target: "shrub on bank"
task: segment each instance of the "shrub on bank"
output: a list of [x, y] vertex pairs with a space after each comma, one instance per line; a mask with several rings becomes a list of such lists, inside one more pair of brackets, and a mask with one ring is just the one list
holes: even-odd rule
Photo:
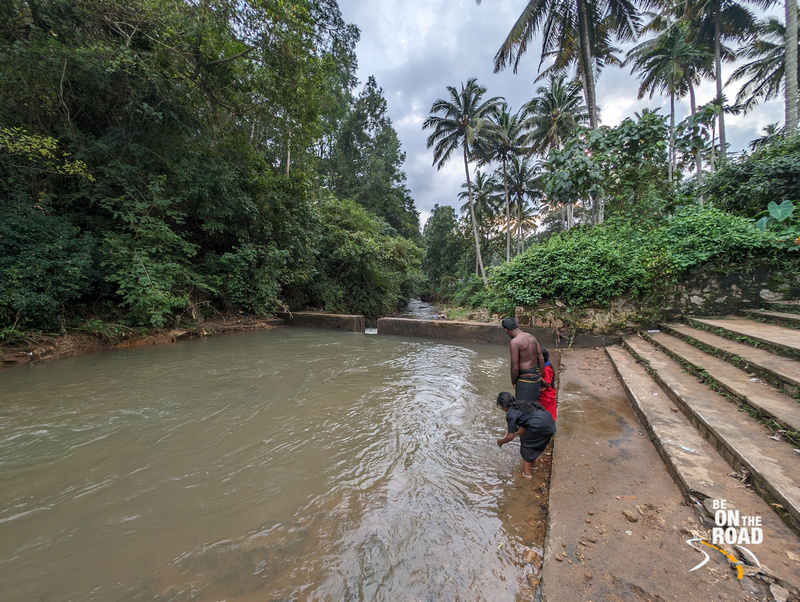
[[634, 224], [627, 220], [612, 220], [596, 228], [580, 227], [554, 236], [494, 270], [491, 285], [495, 299], [507, 299], [512, 305], [533, 305], [543, 299], [559, 300], [570, 305], [585, 305], [606, 306], [610, 299], [620, 296], [633, 300], [656, 298], [675, 285], [693, 268], [712, 260], [724, 263], [760, 257], [779, 265], [788, 258], [787, 251], [776, 248], [774, 234], [757, 228], [751, 220], [731, 215], [710, 206], [688, 206], [660, 223]]

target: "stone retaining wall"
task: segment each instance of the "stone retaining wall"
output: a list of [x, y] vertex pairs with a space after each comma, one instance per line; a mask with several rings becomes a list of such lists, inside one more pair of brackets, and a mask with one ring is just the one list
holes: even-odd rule
[[365, 332], [365, 318], [361, 315], [343, 315], [318, 312], [278, 312], [276, 315], [285, 321], [288, 325], [332, 329], [353, 332]]
[[[380, 318], [378, 322], [378, 334], [451, 340], [468, 342], [508, 345], [509, 340], [508, 335], [499, 323], [484, 323], [444, 320], [425, 320], [401, 318]], [[614, 336], [595, 336], [580, 334], [570, 337], [561, 336], [553, 328], [530, 327], [522, 326], [523, 330], [534, 335], [542, 346], [549, 349], [569, 347], [601, 347], [617, 341]]]

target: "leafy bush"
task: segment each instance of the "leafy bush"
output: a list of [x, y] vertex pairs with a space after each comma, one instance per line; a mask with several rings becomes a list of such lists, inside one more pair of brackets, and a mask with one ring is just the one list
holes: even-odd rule
[[768, 203], [767, 210], [756, 216], [757, 220], [756, 225], [761, 230], [769, 230], [775, 234], [777, 247], [796, 251], [800, 251], [800, 215], [795, 210], [794, 203], [785, 199], [780, 205], [774, 202]]
[[314, 230], [319, 234], [317, 264], [318, 276], [313, 285], [309, 286], [308, 297], [312, 303], [331, 311], [362, 314], [370, 318], [381, 316], [401, 307], [415, 290], [422, 278], [419, 268], [423, 251], [410, 241], [394, 234], [394, 230], [381, 219], [373, 215], [353, 201], [327, 197], [318, 202], [319, 222]]
[[43, 195], [35, 202], [26, 195], [15, 195], [0, 201], [0, 324], [15, 324], [19, 327], [50, 328], [60, 324], [62, 310], [65, 304], [80, 298], [92, 284], [92, 258], [95, 242], [91, 237], [83, 233], [63, 217], [51, 214], [47, 195]]
[[604, 303], [614, 296], [623, 293], [637, 295], [646, 275], [641, 258], [644, 234], [625, 222], [611, 221], [593, 229], [581, 227], [551, 237], [544, 244], [535, 246], [495, 271], [492, 277], [499, 293], [519, 305], [532, 305], [543, 299], [558, 299], [571, 304]]
[[666, 267], [678, 275], [713, 258], [722, 260], [735, 261], [749, 258], [768, 252], [775, 242], [774, 236], [759, 229], [750, 220], [729, 214], [710, 206], [689, 206], [681, 209], [659, 228], [651, 244], [651, 252], [664, 257]]
[[777, 137], [773, 143], [762, 147], [750, 154], [726, 163], [705, 180], [702, 190], [705, 198], [727, 211], [735, 214], [751, 217], [764, 210], [770, 201], [780, 203], [784, 200], [800, 201], [800, 134], [787, 138]]
[[613, 220], [592, 229], [581, 227], [553, 236], [544, 243], [533, 247], [493, 273], [493, 283], [497, 290], [496, 297], [507, 298], [517, 305], [532, 305], [543, 299], [558, 300], [574, 305], [593, 304], [602, 306], [615, 296], [624, 296], [634, 299], [657, 293], [674, 284], [691, 269], [713, 259], [732, 261], [759, 256], [772, 256], [776, 252], [774, 235], [758, 229], [751, 220], [731, 215], [709, 206], [691, 206], [682, 209], [659, 225], [646, 229], [627, 221]]

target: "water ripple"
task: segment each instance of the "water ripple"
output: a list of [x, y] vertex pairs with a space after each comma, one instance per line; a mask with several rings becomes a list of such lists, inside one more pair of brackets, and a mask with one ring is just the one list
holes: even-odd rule
[[507, 532], [498, 510], [511, 459], [493, 444], [505, 425], [492, 400], [508, 381], [505, 348], [291, 329], [186, 342], [169, 347], [110, 353], [4, 373], [0, 393], [0, 590], [11, 598], [102, 599], [188, 599], [513, 600], [520, 596], [520, 568], [496, 544], [515, 535]]

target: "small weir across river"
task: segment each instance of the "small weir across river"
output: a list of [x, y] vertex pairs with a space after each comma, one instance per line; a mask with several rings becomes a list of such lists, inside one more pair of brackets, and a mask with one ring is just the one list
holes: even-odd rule
[[293, 328], [283, 328], [27, 365], [0, 372], [0, 591], [6, 600], [515, 600], [533, 596], [525, 577], [532, 569], [519, 563], [523, 548], [543, 539], [542, 482], [521, 480], [518, 446], [497, 447], [494, 440], [504, 432], [504, 418], [493, 402], [498, 392], [509, 389], [507, 347]]

